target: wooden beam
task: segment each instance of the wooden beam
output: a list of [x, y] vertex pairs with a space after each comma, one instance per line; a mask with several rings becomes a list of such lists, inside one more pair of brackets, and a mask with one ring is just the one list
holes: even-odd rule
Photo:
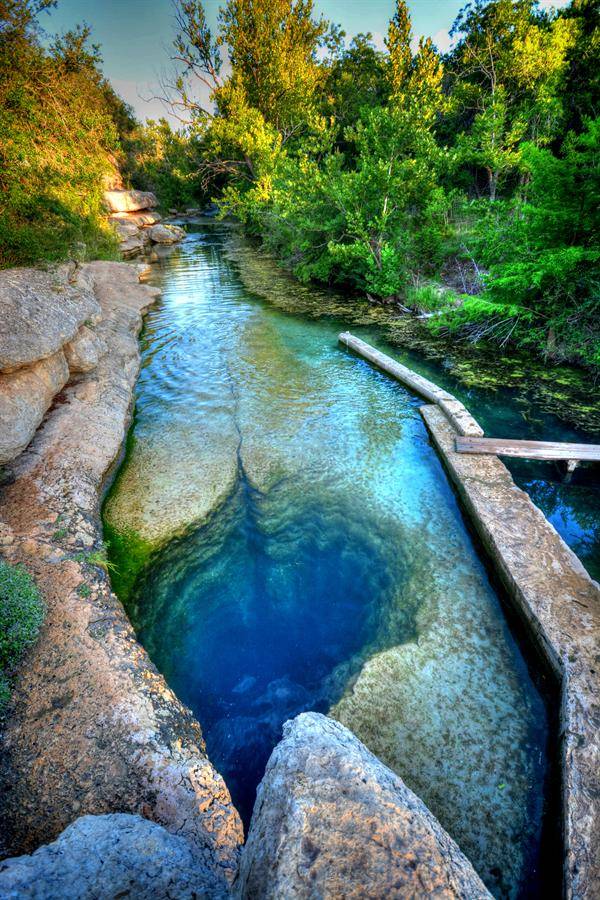
[[415, 393], [440, 407], [457, 432], [464, 435], [483, 435], [484, 431], [460, 401], [455, 397], [432, 382], [348, 332], [339, 334], [339, 342], [359, 355], [369, 361], [407, 387]]
[[456, 451], [460, 453], [475, 454], [483, 454], [539, 460], [594, 461], [600, 462], [600, 445], [503, 439], [463, 436], [457, 436], [455, 442]]

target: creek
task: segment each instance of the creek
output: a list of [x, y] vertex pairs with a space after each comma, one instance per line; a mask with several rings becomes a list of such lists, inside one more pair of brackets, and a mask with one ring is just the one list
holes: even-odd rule
[[[389, 344], [376, 315], [345, 316], [338, 298], [325, 315], [311, 313], [304, 287], [298, 303], [292, 280], [268, 280], [277, 302], [250, 289], [257, 272], [243, 273], [243, 258], [230, 251], [230, 232], [223, 224], [192, 228], [185, 242], [154, 260], [150, 279], [162, 288], [162, 297], [147, 315], [142, 341], [142, 365], [127, 453], [103, 508], [105, 531], [116, 572], [112, 579], [143, 645], [174, 691], [199, 717], [210, 759], [223, 776], [247, 825], [259, 780], [285, 720], [308, 708], [330, 714], [349, 727], [427, 803], [497, 897], [551, 896], [559, 881], [555, 806], [553, 688], [507, 615], [502, 598], [491, 581], [418, 413], [419, 398], [337, 345], [337, 333], [347, 328], [456, 393], [489, 432], [519, 437], [592, 438], [540, 408], [522, 391], [468, 386], [439, 362]], [[564, 486], [555, 468], [520, 462], [512, 470], [593, 572], [600, 538], [598, 497], [586, 471]]]

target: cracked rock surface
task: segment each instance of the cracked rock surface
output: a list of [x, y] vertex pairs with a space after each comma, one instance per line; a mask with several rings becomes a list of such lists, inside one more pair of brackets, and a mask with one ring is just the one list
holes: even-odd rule
[[357, 898], [405, 898], [409, 897], [466, 898], [474, 900], [491, 896], [462, 852], [420, 800], [344, 726], [318, 713], [304, 713], [284, 725], [284, 737], [274, 750], [259, 790], [240, 870], [238, 889], [243, 898]]
[[111, 814], [100, 816], [82, 816], [68, 827], [54, 843], [39, 848], [33, 855], [20, 856], [0, 863], [0, 896], [6, 900], [62, 900], [67, 897], [76, 897], [80, 900], [110, 900], [117, 897], [134, 897], [139, 900], [216, 900], [229, 894], [210, 869], [199, 864], [186, 840], [171, 834], [162, 827], [139, 816], [126, 814]]

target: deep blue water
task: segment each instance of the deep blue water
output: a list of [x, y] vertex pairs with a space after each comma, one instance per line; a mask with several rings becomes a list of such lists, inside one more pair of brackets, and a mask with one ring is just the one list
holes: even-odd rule
[[[147, 316], [131, 446], [104, 510], [112, 532], [155, 548], [149, 566], [140, 573], [126, 604], [138, 635], [167, 681], [200, 719], [210, 758], [224, 778], [247, 824], [259, 780], [285, 720], [308, 708], [330, 713], [349, 727], [421, 796], [460, 845], [497, 897], [551, 895], [541, 887], [542, 829], [550, 779], [548, 704], [509, 626], [417, 410], [421, 401], [365, 362], [339, 349], [336, 336], [349, 322], [294, 314], [293, 293], [283, 310], [249, 292], [222, 251], [226, 233], [216, 225], [196, 233], [155, 262], [152, 277], [164, 294]], [[558, 424], [521, 396], [464, 388], [435, 364], [394, 348], [392, 354], [458, 394], [490, 433], [543, 437]], [[586, 564], [595, 557], [599, 531], [584, 472], [570, 487], [559, 484], [559, 473], [517, 463], [515, 474], [571, 538], [572, 547], [588, 549]], [[376, 328], [362, 325], [351, 329], [389, 352]]]
[[[180, 697], [200, 714], [208, 752], [226, 781], [246, 824], [250, 819], [257, 785], [285, 720], [309, 709], [326, 713], [339, 698], [349, 676], [348, 660], [357, 659], [362, 649], [376, 641], [394, 598], [394, 588], [402, 578], [402, 560], [390, 549], [382, 556], [385, 538], [375, 522], [351, 509], [336, 508], [339, 527], [331, 527], [332, 505], [323, 511], [323, 496], [293, 495], [285, 482], [263, 495], [242, 477], [234, 493], [207, 526], [172, 544], [161, 554], [139, 586], [138, 596], [152, 597], [151, 609], [143, 617], [139, 637], [166, 672]], [[406, 640], [415, 634], [415, 621], [409, 614], [397, 627], [397, 640]]]

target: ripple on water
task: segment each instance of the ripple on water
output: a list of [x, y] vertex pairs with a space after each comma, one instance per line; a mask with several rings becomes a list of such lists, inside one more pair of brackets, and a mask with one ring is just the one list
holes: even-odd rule
[[349, 727], [426, 801], [498, 896], [514, 897], [523, 889], [536, 892], [548, 726], [545, 706], [533, 684], [465, 528], [452, 493], [417, 412], [418, 401], [367, 364], [338, 351], [336, 323], [287, 315], [249, 295], [222, 254], [218, 229], [191, 239], [155, 269], [164, 297], [147, 318], [133, 442], [105, 508], [106, 525], [122, 540], [113, 551], [116, 564], [127, 564], [128, 535], [157, 551], [127, 600], [132, 620], [155, 663], [201, 720], [211, 758], [223, 774], [246, 820], [267, 758], [286, 719], [307, 708], [329, 712]]

